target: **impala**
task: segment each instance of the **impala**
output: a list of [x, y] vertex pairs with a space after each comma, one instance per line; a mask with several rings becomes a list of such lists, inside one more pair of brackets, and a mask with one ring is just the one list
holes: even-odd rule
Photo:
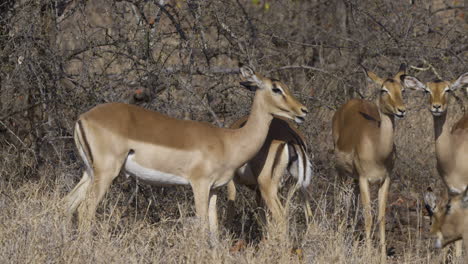
[[[424, 198], [426, 208], [432, 221], [430, 233], [435, 239], [434, 248], [441, 248], [453, 242], [463, 241], [465, 245], [465, 251], [468, 252], [468, 187], [464, 192], [452, 196], [447, 203], [439, 203], [433, 192], [429, 189]], [[465, 261], [468, 261], [468, 255], [465, 255]]]
[[252, 91], [256, 91], [251, 112], [245, 126], [239, 129], [229, 129], [216, 127], [208, 123], [177, 119], [132, 105], [118, 103], [102, 104], [81, 115], [75, 126], [74, 136], [76, 145], [86, 167], [81, 180], [65, 199], [69, 214], [78, 209], [79, 222], [85, 219], [90, 220], [94, 217], [96, 208], [115, 177], [123, 170], [127, 175], [131, 175], [149, 184], [160, 185], [191, 185], [194, 195], [196, 214], [212, 233], [216, 233], [218, 224], [216, 210], [217, 196], [213, 189], [227, 184], [233, 177], [234, 171], [253, 157], [261, 147], [267, 135], [273, 115], [292, 119], [299, 123], [303, 121], [308, 110], [295, 99], [285, 84], [262, 76], [245, 66], [239, 70], [245, 79], [241, 84]]
[[[312, 165], [307, 155], [307, 150], [305, 138], [299, 130], [294, 127], [292, 123], [282, 118], [274, 118], [270, 126], [268, 134], [264, 143], [259, 152], [246, 164], [236, 171], [234, 179], [228, 183], [228, 198], [231, 206], [230, 210], [233, 210], [232, 206], [234, 203], [236, 195], [236, 190], [235, 183], [245, 185], [254, 190], [258, 185], [257, 194], [259, 192], [271, 214], [274, 221], [279, 222], [284, 220], [285, 212], [284, 208], [278, 196], [278, 191], [283, 179], [283, 176], [287, 168], [293, 177], [297, 179], [297, 187], [300, 187], [303, 195], [303, 200], [307, 217], [311, 215], [311, 210], [308, 202], [309, 198], [307, 189], [311, 181], [312, 175]], [[247, 121], [247, 117], [243, 117], [232, 124], [230, 128], [237, 129], [245, 125]], [[232, 215], [231, 211], [228, 215]]]
[[[468, 84], [468, 73], [465, 73], [455, 80], [451, 81], [440, 81], [423, 83], [416, 78], [408, 76], [404, 78], [405, 85], [410, 88], [423, 91], [430, 94], [430, 111], [432, 112], [433, 118], [437, 167], [439, 173], [448, 190], [449, 197], [462, 193], [468, 185], [468, 150], [468, 115], [465, 115], [455, 122], [447, 122], [449, 98], [449, 93], [467, 84]], [[461, 241], [456, 244], [456, 255], [460, 257], [462, 248]]]
[[352, 99], [338, 109], [333, 117], [332, 132], [337, 169], [340, 174], [354, 175], [358, 177], [361, 201], [363, 206], [366, 238], [368, 249], [371, 244], [370, 240], [372, 225], [371, 205], [369, 184], [379, 184], [378, 199], [378, 220], [380, 228], [381, 261], [386, 262], [385, 217], [385, 210], [390, 182], [389, 174], [393, 168], [394, 158], [394, 118], [404, 118], [406, 110], [402, 97], [403, 87], [399, 77], [405, 73], [405, 67], [403, 63], [397, 74], [392, 78], [382, 79], [372, 72], [366, 71], [367, 76], [379, 86], [377, 102], [375, 103], [359, 99]]

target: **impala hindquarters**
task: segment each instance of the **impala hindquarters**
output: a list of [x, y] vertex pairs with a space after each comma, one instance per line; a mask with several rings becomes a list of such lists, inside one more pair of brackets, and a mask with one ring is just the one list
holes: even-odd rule
[[371, 244], [372, 216], [369, 184], [379, 184], [378, 199], [378, 219], [380, 230], [381, 262], [386, 262], [385, 217], [385, 210], [390, 182], [390, 173], [393, 167], [394, 160], [394, 119], [404, 117], [406, 110], [402, 95], [404, 91], [400, 78], [404, 73], [405, 69], [404, 64], [393, 78], [380, 78], [375, 73], [366, 71], [367, 76], [378, 85], [378, 97], [376, 103], [358, 99], [352, 99], [339, 108], [333, 116], [332, 125], [332, 131], [337, 168], [340, 173], [357, 176], [359, 181], [360, 197], [364, 211], [366, 242], [369, 248]]
[[[262, 199], [271, 213], [273, 219], [277, 224], [285, 220], [285, 209], [278, 195], [279, 189], [285, 179], [284, 175], [287, 170], [297, 181], [295, 188], [301, 189], [302, 198], [306, 215], [306, 219], [311, 216], [311, 211], [309, 201], [309, 187], [312, 177], [312, 164], [307, 154], [306, 140], [303, 134], [290, 122], [283, 118], [274, 118], [270, 126], [266, 140], [258, 153], [243, 166], [236, 171], [234, 178], [228, 185], [228, 198], [231, 203], [229, 215], [233, 215], [232, 209], [236, 196], [236, 188], [234, 183], [245, 185], [252, 189], [256, 189], [257, 193]], [[231, 125], [231, 128], [239, 128], [246, 124], [247, 117], [243, 117]]]
[[239, 129], [228, 129], [216, 127], [208, 123], [177, 119], [152, 111], [132, 105], [117, 103], [99, 105], [80, 116], [75, 127], [75, 142], [86, 167], [81, 180], [65, 199], [67, 210], [71, 214], [78, 208], [79, 223], [87, 222], [93, 218], [98, 204], [114, 179], [122, 169], [127, 174], [138, 178], [144, 182], [156, 185], [190, 185], [194, 193], [195, 206], [197, 215], [205, 224], [209, 224], [210, 229], [214, 234], [217, 230], [216, 194], [213, 190], [228, 183], [232, 178], [235, 170], [252, 158], [261, 147], [266, 137], [273, 115], [277, 115], [300, 122], [304, 120], [307, 110], [302, 104], [298, 102], [285, 86], [281, 88], [276, 86], [277, 81], [266, 78], [247, 67], [242, 67], [241, 72], [244, 79], [242, 85], [256, 92], [251, 112], [245, 126]]

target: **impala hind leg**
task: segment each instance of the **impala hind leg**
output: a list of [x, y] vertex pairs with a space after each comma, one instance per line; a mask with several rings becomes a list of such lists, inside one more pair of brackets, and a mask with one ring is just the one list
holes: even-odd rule
[[217, 234], [218, 220], [217, 222], [216, 204], [217, 196], [211, 189], [211, 184], [204, 182], [192, 182], [192, 187], [194, 195], [196, 213], [198, 217], [204, 226], [204, 227], [208, 229], [212, 235], [216, 236]]
[[208, 209], [208, 213], [209, 227], [211, 233], [215, 238], [216, 240], [218, 237], [218, 220], [216, 204], [217, 202], [217, 194], [212, 190], [211, 189], [210, 193]]
[[278, 192], [276, 187], [274, 186], [268, 186], [264, 187], [260, 186], [261, 197], [262, 197], [267, 207], [271, 213], [272, 217], [273, 220], [277, 223], [282, 222], [284, 219], [284, 209], [278, 196]]
[[80, 181], [69, 194], [65, 197], [63, 202], [64, 202], [66, 210], [67, 215], [71, 216], [76, 210], [86, 197], [87, 192], [91, 182], [91, 179], [86, 171], [84, 171], [83, 175]]
[[386, 261], [387, 256], [386, 247], [385, 226], [386, 218], [386, 207], [390, 182], [390, 178], [387, 176], [384, 181], [378, 192], [378, 217], [380, 236], [381, 258], [381, 263], [385, 263]]
[[310, 219], [313, 215], [312, 210], [310, 204], [310, 199], [311, 201], [310, 195], [307, 191], [303, 190], [301, 190], [301, 198], [303, 206], [304, 213], [306, 221], [306, 224], [309, 225]]
[[277, 223], [281, 223], [285, 221], [285, 210], [278, 196], [278, 191], [280, 182], [286, 170], [289, 159], [286, 144], [276, 144], [272, 142], [264, 165], [257, 180], [262, 197], [272, 215], [273, 220]]
[[232, 180], [228, 182], [227, 187], [228, 194], [227, 195], [228, 200], [227, 211], [227, 221], [228, 225], [232, 225], [234, 219], [235, 213], [235, 201], [237, 193], [237, 192], [235, 184], [233, 180]]
[[94, 218], [97, 207], [100, 202], [109, 188], [113, 180], [118, 176], [121, 166], [115, 166], [110, 168], [102, 169], [95, 169], [94, 176], [91, 183], [85, 200], [78, 209], [78, 218], [80, 226], [89, 226]]

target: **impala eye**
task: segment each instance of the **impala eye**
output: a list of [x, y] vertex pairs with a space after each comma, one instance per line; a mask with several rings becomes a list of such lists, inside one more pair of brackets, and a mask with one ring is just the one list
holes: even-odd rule
[[381, 89], [381, 94], [388, 93], [389, 91], [385, 89]]
[[429, 94], [430, 92], [427, 88], [426, 90], [425, 88], [424, 93]]
[[446, 206], [446, 213], [448, 214], [450, 212], [451, 206], [452, 205], [448, 204]]
[[272, 91], [277, 94], [282, 94], [282, 90], [278, 88], [273, 88]]

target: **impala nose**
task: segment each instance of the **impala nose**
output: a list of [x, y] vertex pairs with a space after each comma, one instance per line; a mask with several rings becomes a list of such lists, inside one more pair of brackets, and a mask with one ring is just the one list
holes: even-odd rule
[[433, 108], [436, 109], [440, 109], [442, 105], [440, 104], [433, 104]]

